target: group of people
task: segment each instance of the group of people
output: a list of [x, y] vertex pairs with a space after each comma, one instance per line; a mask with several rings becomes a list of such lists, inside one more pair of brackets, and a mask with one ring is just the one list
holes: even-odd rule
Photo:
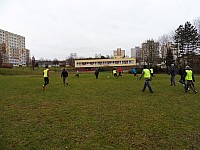
[[196, 95], [197, 92], [194, 86], [194, 84], [195, 80], [194, 75], [192, 70], [193, 69], [188, 66], [186, 66], [185, 74], [183, 74], [183, 79], [184, 77], [183, 83], [185, 80], [185, 85], [184, 83], [185, 87], [184, 85], [185, 89], [185, 92], [188, 92], [190, 87]]
[[[186, 92], [188, 92], [191, 88], [196, 95], [197, 91], [194, 86], [195, 79], [194, 76], [192, 69], [190, 66], [186, 66], [184, 70], [181, 65], [178, 72], [181, 78], [180, 78], [179, 82], [183, 85], [185, 93]], [[144, 67], [141, 75], [140, 78], [144, 77], [145, 81], [142, 91], [144, 92], [146, 88], [147, 87], [148, 87], [150, 92], [153, 93], [153, 90], [150, 84], [150, 82], [152, 79], [153, 73], [153, 69], [148, 69], [146, 64]], [[171, 76], [170, 78], [171, 84], [171, 86], [176, 86], [175, 78], [176, 72], [175, 65], [171, 63], [171, 67], [168, 74], [172, 75]], [[48, 86], [49, 82], [49, 71], [48, 66], [46, 66], [43, 72], [44, 82], [43, 86], [43, 90], [45, 90], [47, 84]], [[67, 81], [68, 75], [68, 71], [64, 68], [61, 73], [61, 78], [63, 78], [63, 83], [65, 87], [66, 83], [68, 86], [68, 79]], [[121, 68], [117, 69], [119, 70], [113, 69], [112, 74], [116, 77], [122, 76], [122, 70]], [[134, 77], [138, 78], [137, 72], [135, 68], [131, 68], [133, 69], [131, 70], [134, 75]], [[95, 72], [95, 74], [97, 80], [98, 78], [99, 73], [98, 68]], [[77, 69], [75, 77], [79, 77], [79, 74]], [[117, 74], [118, 71], [118, 76]]]
[[[197, 91], [194, 86], [195, 79], [194, 76], [193, 71], [191, 67], [187, 65], [184, 69], [181, 65], [179, 68], [178, 73], [180, 75], [180, 79], [179, 82], [183, 85], [185, 93], [186, 92], [188, 92], [190, 88], [191, 88], [196, 95]], [[176, 85], [175, 80], [176, 70], [174, 64], [171, 64], [171, 67], [169, 73], [171, 76], [171, 86], [175, 86]]]
[[[190, 66], [186, 66], [185, 69], [180, 66], [179, 70], [179, 74], [181, 77], [182, 78], [178, 81], [183, 85], [184, 89], [184, 91], [187, 92], [190, 90], [190, 87], [194, 93], [195, 93], [196, 95], [197, 91], [194, 86], [195, 79], [194, 76], [192, 69]], [[144, 86], [142, 90], [144, 92], [146, 88], [147, 87], [148, 87], [150, 92], [153, 93], [153, 90], [150, 84], [150, 82], [152, 79], [152, 77], [151, 70], [147, 68], [147, 66], [145, 65], [141, 75], [140, 78], [140, 80], [143, 76], [145, 80]], [[170, 78], [171, 84], [171, 86], [176, 86], [175, 78], [176, 72], [176, 70], [174, 64], [171, 64], [171, 67], [168, 74], [172, 75], [171, 76]]]
[[[49, 84], [49, 70], [47, 65], [43, 71], [44, 83], [42, 87], [43, 87], [43, 90], [45, 90], [47, 85]], [[68, 79], [67, 81], [68, 75], [68, 71], [64, 68], [61, 73], [61, 77], [63, 80], [64, 87], [66, 85], [68, 85]], [[75, 76], [78, 76], [79, 77], [78, 71]]]
[[122, 75], [123, 71], [121, 67], [117, 68], [119, 69], [114, 68], [112, 71], [113, 76], [119, 78], [117, 77], [122, 77]]

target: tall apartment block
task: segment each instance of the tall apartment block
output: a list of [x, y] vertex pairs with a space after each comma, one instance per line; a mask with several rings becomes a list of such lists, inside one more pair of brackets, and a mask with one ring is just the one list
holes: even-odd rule
[[121, 50], [121, 48], [117, 48], [117, 50], [113, 50], [114, 59], [115, 58], [124, 58], [125, 56], [125, 50]]
[[[14, 66], [26, 66], [28, 62], [26, 61], [30, 59], [26, 57], [28, 56], [29, 58], [30, 53], [30, 51], [25, 49], [25, 37], [24, 37], [20, 35], [16, 34], [0, 29], [0, 51], [2, 55], [3, 63], [4, 64], [12, 64]], [[27, 54], [28, 52], [29, 54]]]
[[134, 47], [136, 48], [131, 48], [131, 58], [136, 58], [136, 62], [138, 63], [141, 62], [142, 55], [141, 52], [142, 54], [142, 49], [138, 46]]
[[131, 58], [140, 58], [141, 56], [141, 51], [142, 49], [138, 46], [134, 47], [136, 48], [131, 48]]
[[148, 40], [144, 43], [142, 43], [142, 58], [146, 63], [154, 65], [157, 64], [160, 58], [159, 46], [159, 42], [154, 42], [154, 40]]

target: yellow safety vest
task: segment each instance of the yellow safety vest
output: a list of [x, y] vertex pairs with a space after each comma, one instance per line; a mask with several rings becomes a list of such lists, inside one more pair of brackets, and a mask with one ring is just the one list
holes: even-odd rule
[[113, 74], [117, 73], [117, 71], [115, 70], [113, 70]]
[[150, 69], [151, 73], [153, 73], [153, 69]]
[[49, 69], [46, 69], [42, 72], [44, 73], [44, 77], [48, 77], [48, 73]]
[[185, 80], [192, 80], [192, 70], [185, 70], [187, 74], [185, 78]]
[[144, 74], [144, 78], [150, 78], [151, 74], [150, 76], [150, 70], [148, 69], [143, 69]]

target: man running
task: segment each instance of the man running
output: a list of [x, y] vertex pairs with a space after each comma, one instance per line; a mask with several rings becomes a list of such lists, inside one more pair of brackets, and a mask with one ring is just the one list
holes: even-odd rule
[[145, 81], [144, 86], [142, 92], [144, 92], [146, 88], [147, 87], [148, 87], [150, 92], [153, 93], [152, 87], [151, 86], [149, 82], [150, 80], [151, 82], [151, 74], [149, 68], [148, 70], [146, 65], [144, 65], [144, 68], [140, 77], [140, 79], [144, 76]]
[[47, 84], [49, 84], [49, 70], [47, 65], [43, 71], [44, 82], [43, 86], [43, 90], [45, 90]]

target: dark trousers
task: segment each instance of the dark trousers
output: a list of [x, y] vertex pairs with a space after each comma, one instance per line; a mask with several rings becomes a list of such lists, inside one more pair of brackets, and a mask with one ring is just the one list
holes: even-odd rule
[[49, 78], [48, 77], [44, 77], [44, 85], [45, 87], [48, 83], [49, 85]]
[[171, 79], [171, 85], [174, 85], [175, 87], [175, 76], [171, 76], [170, 81]]
[[63, 84], [67, 84], [66, 83], [68, 84], [67, 77], [63, 77]]
[[151, 88], [150, 82], [149, 84], [150, 79], [145, 79], [145, 81], [144, 86], [142, 91], [144, 92], [146, 88], [147, 87], [148, 87], [150, 92], [153, 93], [152, 86]]
[[123, 75], [121, 74], [123, 73], [119, 72], [118, 77], [121, 76]]
[[194, 87], [193, 81], [191, 80], [186, 80], [185, 83], [185, 92], [187, 92], [189, 87], [190, 88], [194, 91], [193, 92], [197, 93], [195, 92], [197, 92]]

